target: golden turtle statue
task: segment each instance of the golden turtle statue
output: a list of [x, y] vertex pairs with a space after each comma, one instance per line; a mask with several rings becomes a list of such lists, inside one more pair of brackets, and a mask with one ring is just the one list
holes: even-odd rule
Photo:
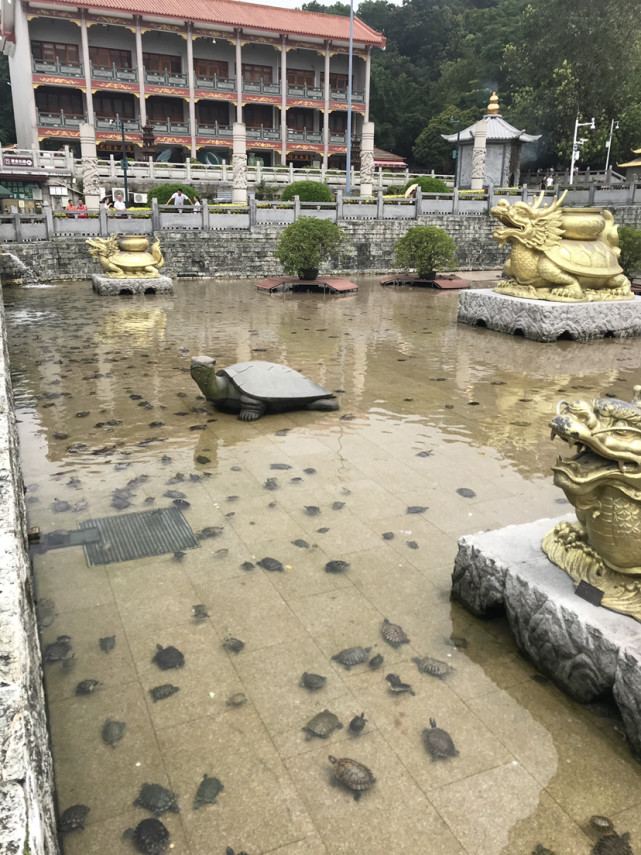
[[561, 206], [567, 191], [559, 198], [555, 198], [550, 206], [541, 206], [544, 196], [544, 192], [531, 204], [520, 201], [511, 206], [504, 198], [489, 212], [501, 223], [492, 234], [502, 247], [507, 242], [512, 250], [503, 268], [507, 280], [500, 283], [495, 290], [500, 293], [524, 298], [563, 302], [634, 300], [631, 285], [618, 262], [620, 253], [617, 231], [612, 212], [596, 208], [565, 208]]
[[115, 234], [106, 239], [98, 238], [86, 241], [91, 255], [99, 260], [102, 268], [109, 278], [156, 278], [160, 276], [158, 269], [164, 265], [164, 261], [158, 238], [149, 249], [149, 240], [143, 235], [131, 235], [121, 236]]

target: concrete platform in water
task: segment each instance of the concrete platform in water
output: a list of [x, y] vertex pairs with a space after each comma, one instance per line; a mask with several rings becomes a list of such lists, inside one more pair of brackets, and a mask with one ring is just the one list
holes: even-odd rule
[[337, 277], [322, 275], [313, 280], [303, 280], [298, 277], [289, 277], [283, 276], [269, 277], [258, 283], [256, 287], [260, 291], [266, 291], [270, 293], [278, 293], [294, 291], [298, 292], [302, 291], [309, 292], [349, 293], [358, 291], [358, 286], [351, 281]]
[[142, 294], [173, 294], [173, 283], [171, 278], [166, 276], [160, 276], [156, 278], [112, 278], [93, 273], [92, 278], [93, 290], [104, 296], [110, 296]]
[[437, 290], [458, 290], [467, 289], [470, 287], [467, 281], [453, 274], [445, 275], [439, 275], [432, 279], [427, 280], [419, 278], [417, 274], [407, 273], [399, 273], [397, 274], [391, 274], [381, 278], [380, 283], [383, 286], [399, 286], [422, 287], [433, 288]]

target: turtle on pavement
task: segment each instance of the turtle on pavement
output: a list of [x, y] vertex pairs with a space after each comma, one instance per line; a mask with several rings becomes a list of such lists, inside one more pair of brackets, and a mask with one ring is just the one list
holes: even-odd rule
[[45, 645], [43, 659], [46, 664], [66, 659], [72, 648], [71, 637], [67, 635], [57, 636], [56, 641]]
[[629, 832], [619, 835], [614, 832], [603, 837], [597, 841], [591, 851], [590, 855], [634, 855], [634, 854], [629, 842], [630, 836]]
[[84, 824], [88, 815], [90, 808], [82, 804], [77, 804], [71, 806], [64, 811], [61, 815], [58, 823], [58, 827], [61, 832], [69, 832], [78, 829], [84, 829]]
[[349, 730], [355, 734], [359, 734], [364, 728], [367, 721], [364, 712], [359, 715], [354, 717], [350, 722], [349, 726]]
[[171, 684], [164, 684], [151, 688], [149, 692], [154, 703], [167, 698], [180, 691], [180, 687], [175, 686]]
[[311, 691], [315, 691], [320, 689], [326, 684], [326, 677], [313, 673], [304, 672], [301, 678], [300, 685]]
[[432, 760], [443, 759], [454, 756], [458, 756], [459, 752], [455, 747], [452, 739], [448, 732], [438, 727], [434, 718], [430, 718], [430, 728], [424, 728], [422, 734], [426, 750], [430, 753]]
[[97, 686], [102, 685], [100, 681], [93, 679], [87, 679], [78, 683], [75, 690], [75, 695], [89, 695], [93, 693]]
[[354, 665], [366, 662], [368, 659], [368, 655], [372, 647], [365, 648], [358, 646], [350, 648], [344, 649], [332, 656], [332, 660], [336, 661], [343, 665], [348, 671]]
[[354, 800], [358, 800], [364, 790], [368, 789], [374, 784], [376, 779], [369, 768], [357, 761], [350, 758], [337, 758], [329, 754], [329, 761], [334, 765], [334, 775], [337, 781], [338, 781], [354, 791]]
[[390, 692], [397, 694], [405, 693], [406, 692], [413, 696], [416, 695], [410, 684], [402, 682], [399, 676], [393, 673], [386, 674], [386, 678]]
[[383, 637], [392, 647], [397, 648], [402, 644], [409, 643], [410, 640], [400, 625], [391, 623], [387, 618], [385, 618], [381, 628], [381, 633]]
[[134, 829], [128, 828], [123, 834], [124, 837], [132, 838], [137, 850], [144, 855], [162, 855], [169, 845], [170, 837], [169, 832], [163, 823], [156, 818], [148, 818], [141, 821]]
[[138, 797], [134, 800], [133, 805], [148, 810], [157, 818], [167, 811], [179, 813], [179, 808], [176, 801], [178, 797], [172, 791], [158, 784], [152, 784], [144, 783], [141, 787]]
[[218, 778], [209, 776], [205, 773], [194, 798], [193, 809], [197, 809], [206, 804], [215, 804], [218, 794], [225, 788]]
[[306, 739], [308, 740], [315, 736], [322, 738], [328, 738], [335, 729], [342, 729], [343, 725], [336, 715], [326, 709], [317, 714], [301, 729], [307, 733]]
[[184, 655], [176, 648], [170, 645], [164, 648], [159, 644], [157, 644], [157, 651], [152, 660], [162, 670], [167, 670], [173, 668], [179, 668], [184, 666]]
[[107, 718], [102, 729], [102, 738], [105, 743], [113, 748], [115, 748], [117, 744], [124, 735], [125, 728], [126, 726], [124, 722], [120, 722]]
[[220, 410], [238, 413], [239, 420], [252, 421], [258, 419], [267, 412], [277, 412], [304, 408], [312, 410], [333, 411], [339, 409], [333, 393], [325, 389], [289, 367], [271, 362], [253, 361], [234, 364], [218, 371], [215, 370], [216, 360], [205, 356], [195, 356], [191, 362], [191, 375], [205, 396]]
[[455, 671], [454, 667], [443, 661], [426, 656], [421, 658], [417, 657], [413, 657], [412, 661], [417, 665], [419, 672], [431, 675], [440, 679], [444, 679], [449, 674]]

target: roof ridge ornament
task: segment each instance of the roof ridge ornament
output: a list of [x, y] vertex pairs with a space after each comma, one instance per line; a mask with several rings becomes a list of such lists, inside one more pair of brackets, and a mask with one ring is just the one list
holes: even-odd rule
[[499, 115], [499, 101], [498, 96], [496, 91], [493, 91], [487, 109], [487, 115]]

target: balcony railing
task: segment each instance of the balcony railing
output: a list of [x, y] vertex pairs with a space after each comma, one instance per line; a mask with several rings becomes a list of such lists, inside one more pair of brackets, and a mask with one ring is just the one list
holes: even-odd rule
[[312, 131], [307, 129], [297, 130], [288, 128], [287, 133], [287, 142], [307, 142], [317, 144], [322, 143], [322, 131]]
[[37, 111], [38, 125], [42, 127], [61, 128], [72, 128], [77, 129], [81, 123], [86, 122], [86, 117], [77, 115], [68, 115], [62, 111], [53, 113]]
[[138, 80], [137, 70], [132, 68], [119, 68], [114, 64], [111, 66], [97, 66], [91, 63], [91, 78], [94, 80], [116, 80], [122, 82], [136, 83]]
[[[347, 102], [347, 90], [339, 89], [330, 89], [330, 100], [335, 101], [343, 101]], [[355, 103], [364, 103], [365, 97], [363, 91], [352, 91], [352, 101]]]
[[151, 123], [156, 134], [160, 133], [164, 135], [164, 133], [177, 135], [188, 136], [190, 135], [189, 127], [188, 123], [172, 121], [169, 117], [164, 120], [151, 120]]
[[236, 83], [235, 79], [226, 78], [222, 78], [215, 76], [211, 78], [196, 76], [195, 81], [195, 89], [210, 89], [214, 91], [228, 92], [232, 93], [236, 91]]
[[203, 124], [197, 123], [196, 128], [197, 136], [217, 138], [224, 138], [233, 139], [233, 128], [228, 125], [221, 125], [216, 122], [212, 124]]
[[243, 81], [243, 93], [248, 94], [263, 94], [280, 96], [281, 92], [281, 88], [279, 83], [271, 83], [257, 82]]
[[121, 120], [124, 126], [125, 133], [130, 132], [137, 133], [141, 133], [141, 127], [139, 119], [126, 118], [124, 119], [108, 117], [95, 116], [95, 126], [97, 130], [106, 130], [121, 131]]
[[281, 132], [279, 128], [272, 128], [261, 126], [259, 127], [246, 127], [246, 136], [248, 140], [264, 140], [279, 141], [281, 137]]
[[188, 75], [183, 73], [164, 71], [150, 71], [145, 69], [145, 82], [151, 85], [155, 85], [180, 88], [186, 88], [188, 85]]
[[321, 87], [314, 87], [305, 85], [301, 86], [295, 85], [287, 85], [287, 93], [288, 97], [322, 101], [324, 100], [324, 89]]
[[52, 62], [32, 59], [32, 71], [37, 74], [65, 77], [80, 79], [84, 78], [84, 71], [81, 63], [63, 63], [58, 60]]

